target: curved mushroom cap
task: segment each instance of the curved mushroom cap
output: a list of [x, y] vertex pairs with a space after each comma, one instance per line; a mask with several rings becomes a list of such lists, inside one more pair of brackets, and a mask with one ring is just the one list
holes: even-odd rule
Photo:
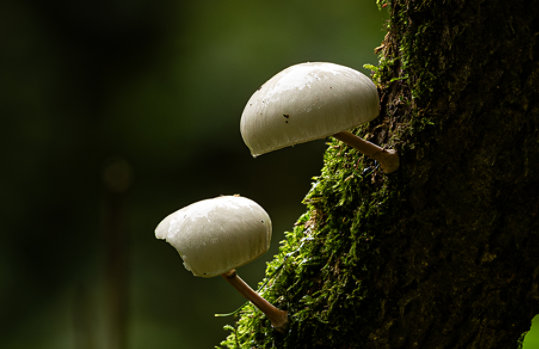
[[294, 65], [280, 72], [269, 80], [253, 94], [244, 109], [241, 117], [240, 126], [242, 137], [254, 157], [278, 149], [313, 140], [327, 137], [342, 131], [354, 128], [363, 123], [374, 119], [379, 113], [379, 100], [376, 86], [367, 76], [353, 69], [337, 64], [321, 62], [313, 62]]
[[158, 239], [163, 239], [176, 248], [184, 262], [184, 266], [196, 276], [205, 277], [211, 277], [222, 274], [232, 269], [248, 263], [255, 259], [267, 251], [270, 244], [272, 227], [270, 217], [262, 207], [252, 200], [237, 196], [221, 196], [196, 202], [169, 215], [160, 222], [155, 230], [155, 234]]

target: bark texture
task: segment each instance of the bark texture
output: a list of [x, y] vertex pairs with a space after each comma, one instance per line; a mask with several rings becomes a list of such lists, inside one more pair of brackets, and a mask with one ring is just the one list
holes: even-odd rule
[[272, 330], [267, 320], [251, 306], [245, 306], [222, 347], [236, 348], [517, 348], [521, 335], [529, 329], [531, 319], [539, 310], [539, 5], [536, 1], [482, 1], [478, 0], [432, 1], [395, 0], [379, 2], [391, 12], [387, 37], [379, 48], [380, 60], [372, 75], [379, 87], [382, 104], [381, 117], [355, 132], [375, 143], [397, 149], [401, 157], [399, 170], [386, 176], [372, 161], [332, 139], [324, 156], [325, 164], [306, 198], [307, 211], [282, 243], [281, 251], [269, 265], [261, 291], [267, 299], [290, 312], [289, 332], [282, 334]]

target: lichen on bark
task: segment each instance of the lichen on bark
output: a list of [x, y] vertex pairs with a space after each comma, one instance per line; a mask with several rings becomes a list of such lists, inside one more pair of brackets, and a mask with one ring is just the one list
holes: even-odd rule
[[304, 200], [307, 210], [281, 243], [280, 251], [268, 265], [261, 291], [268, 300], [289, 311], [290, 323], [287, 333], [274, 332], [267, 320], [250, 305], [245, 306], [222, 346], [232, 348], [506, 348], [517, 347], [519, 336], [529, 328], [531, 318], [539, 312], [539, 48], [539, 7], [537, 3], [492, 1], [423, 1], [397, 0], [380, 2], [391, 11], [387, 35], [380, 48], [380, 61], [374, 76], [381, 96], [382, 110], [380, 117], [355, 132], [378, 144], [397, 149], [401, 157], [401, 169], [386, 176], [373, 162], [331, 138], [324, 156], [324, 165]]

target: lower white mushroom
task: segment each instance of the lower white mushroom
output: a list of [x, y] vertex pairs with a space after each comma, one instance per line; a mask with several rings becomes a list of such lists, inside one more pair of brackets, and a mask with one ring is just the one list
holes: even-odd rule
[[196, 276], [208, 278], [221, 275], [247, 299], [265, 313], [274, 328], [281, 330], [285, 328], [288, 321], [288, 313], [275, 307], [258, 294], [238, 276], [235, 269], [254, 260], [267, 251], [270, 244], [272, 227], [270, 217], [262, 207], [252, 200], [238, 196], [221, 196], [212, 199], [208, 199], [197, 202], [183, 208], [169, 215], [160, 222], [155, 230], [155, 234], [158, 239], [164, 239], [178, 251], [184, 262], [184, 266]]

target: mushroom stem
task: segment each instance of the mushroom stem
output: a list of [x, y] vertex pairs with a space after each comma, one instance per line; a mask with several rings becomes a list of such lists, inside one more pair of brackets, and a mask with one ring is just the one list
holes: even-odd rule
[[385, 149], [378, 146], [357, 136], [352, 133], [347, 131], [343, 131], [335, 134], [333, 136], [343, 142], [355, 148], [365, 155], [379, 162], [383, 171], [386, 173], [391, 173], [398, 169], [399, 165], [399, 157], [397, 153], [394, 149]]
[[234, 269], [233, 269], [221, 275], [228, 282], [246, 298], [250, 301], [257, 307], [267, 316], [271, 323], [272, 327], [280, 331], [285, 329], [288, 322], [288, 312], [277, 308], [267, 301], [257, 293], [243, 280], [239, 277]]

